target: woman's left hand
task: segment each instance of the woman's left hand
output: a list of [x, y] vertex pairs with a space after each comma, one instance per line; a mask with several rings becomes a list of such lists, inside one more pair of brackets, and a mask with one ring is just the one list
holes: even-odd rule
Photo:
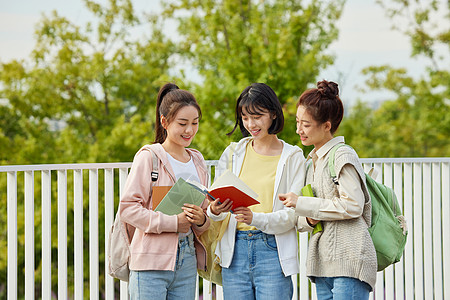
[[190, 223], [200, 226], [204, 224], [206, 221], [207, 216], [205, 214], [202, 208], [198, 206], [191, 204], [186, 203], [182, 208], [185, 213], [187, 218]]
[[250, 225], [252, 221], [253, 217], [253, 212], [247, 207], [239, 207], [232, 211], [235, 215], [235, 219], [239, 222], [246, 223], [244, 224]]

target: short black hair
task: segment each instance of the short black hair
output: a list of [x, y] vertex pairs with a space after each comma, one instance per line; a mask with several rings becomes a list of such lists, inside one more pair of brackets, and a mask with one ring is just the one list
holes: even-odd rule
[[253, 83], [244, 89], [237, 100], [235, 111], [236, 122], [232, 131], [226, 135], [230, 135], [235, 131], [238, 125], [243, 136], [246, 137], [250, 135], [243, 125], [242, 116], [242, 111], [245, 107], [249, 114], [256, 115], [261, 115], [265, 110], [276, 116], [267, 132], [270, 134], [276, 134], [282, 131], [284, 127], [284, 116], [280, 101], [273, 89], [266, 84], [262, 83]]

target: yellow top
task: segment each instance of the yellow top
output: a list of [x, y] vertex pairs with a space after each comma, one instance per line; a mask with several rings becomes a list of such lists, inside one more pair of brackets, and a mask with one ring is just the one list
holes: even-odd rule
[[[271, 156], [262, 155], [255, 152], [251, 142], [247, 144], [243, 165], [240, 172], [239, 177], [242, 180], [253, 190], [258, 194], [257, 200], [261, 203], [248, 207], [254, 212], [269, 213], [273, 211], [273, 198], [275, 178], [278, 164], [281, 155]], [[237, 230], [256, 230], [255, 226], [249, 226], [245, 223], [237, 222]]]

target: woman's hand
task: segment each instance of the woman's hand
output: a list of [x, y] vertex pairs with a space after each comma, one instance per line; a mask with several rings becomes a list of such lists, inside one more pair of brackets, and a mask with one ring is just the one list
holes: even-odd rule
[[187, 233], [189, 230], [191, 226], [191, 224], [189, 221], [185, 212], [183, 212], [177, 215], [178, 224], [177, 227], [177, 232], [183, 233]]
[[306, 219], [307, 219], [308, 224], [312, 227], [313, 227], [318, 223], [321, 221], [317, 220], [307, 217]]
[[280, 202], [281, 200], [286, 207], [291, 207], [295, 208], [297, 203], [298, 197], [295, 193], [291, 192], [290, 193], [284, 194], [280, 194], [278, 195]]
[[253, 212], [247, 207], [238, 207], [232, 212], [236, 215], [235, 218], [238, 222], [246, 223], [244, 224], [250, 225], [252, 221], [253, 217]]
[[192, 204], [187, 204], [186, 202], [182, 208], [184, 212], [186, 215], [187, 220], [192, 224], [199, 226], [203, 225], [206, 221], [207, 216], [204, 213], [202, 208], [196, 205]]
[[229, 199], [227, 199], [222, 203], [221, 204], [220, 198], [216, 198], [213, 202], [210, 203], [210, 208], [211, 212], [215, 215], [218, 215], [223, 212], [227, 212], [231, 210], [233, 202]]

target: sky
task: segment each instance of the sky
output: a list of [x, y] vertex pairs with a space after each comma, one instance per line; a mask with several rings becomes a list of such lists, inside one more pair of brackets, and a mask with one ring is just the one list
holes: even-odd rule
[[[388, 64], [394, 67], [405, 67], [409, 73], [418, 75], [424, 72], [426, 62], [416, 58], [411, 58], [411, 49], [409, 39], [400, 33], [391, 29], [392, 23], [380, 6], [376, 4], [374, 0], [347, 0], [341, 18], [337, 24], [340, 31], [338, 40], [326, 50], [336, 56], [335, 64], [327, 69], [322, 71], [317, 80], [325, 79], [335, 81], [339, 84], [341, 98], [346, 106], [351, 106], [358, 99], [368, 102], [375, 103], [388, 96], [382, 93], [376, 93], [364, 94], [355, 87], [363, 85], [364, 79], [360, 71], [367, 66]], [[35, 45], [35, 41], [33, 35], [35, 26], [40, 20], [43, 13], [49, 16], [51, 11], [56, 10], [58, 14], [66, 17], [71, 21], [79, 25], [83, 24], [91, 19], [91, 14], [85, 9], [81, 0], [0, 0], [0, 62], [6, 62], [16, 59], [27, 59]], [[157, 0], [132, 0], [136, 9], [149, 11], [157, 7]]]

